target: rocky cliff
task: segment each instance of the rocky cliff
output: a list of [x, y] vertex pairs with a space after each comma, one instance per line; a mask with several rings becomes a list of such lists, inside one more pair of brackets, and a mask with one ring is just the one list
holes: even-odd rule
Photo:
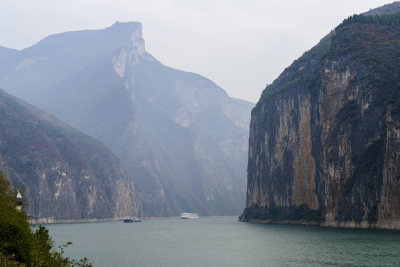
[[146, 51], [140, 23], [134, 22], [122, 23], [118, 22], [105, 29], [63, 33], [50, 36], [33, 46], [20, 51], [0, 63], [0, 85], [10, 92], [38, 106], [80, 130], [100, 140], [119, 157], [127, 170], [135, 178], [135, 185], [143, 201], [144, 216], [175, 216], [185, 211], [197, 212], [201, 215], [238, 215], [245, 204], [248, 131], [253, 104], [229, 97], [224, 90], [206, 78], [199, 75], [170, 68], [161, 63]]
[[356, 15], [346, 20], [316, 46], [305, 54], [284, 71], [274, 83], [266, 88], [252, 113], [250, 132], [248, 172], [247, 207], [243, 215], [242, 220], [258, 219], [272, 221], [311, 222], [328, 226], [394, 228], [400, 229], [400, 33], [400, 13], [394, 15], [370, 16]]
[[26, 205], [27, 213], [35, 219], [46, 218], [53, 220], [71, 220], [117, 218], [127, 216], [137, 216], [141, 207], [135, 191], [132, 177], [128, 176], [122, 167], [119, 161], [102, 143], [67, 126], [46, 113], [0, 90], [0, 171], [4, 172], [11, 181], [14, 187], [21, 189]]

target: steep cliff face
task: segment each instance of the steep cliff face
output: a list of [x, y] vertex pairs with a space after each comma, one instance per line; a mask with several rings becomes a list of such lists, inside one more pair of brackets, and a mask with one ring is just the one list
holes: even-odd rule
[[27, 213], [34, 218], [43, 218], [50, 217], [54, 220], [93, 219], [115, 218], [127, 216], [137, 216], [141, 207], [134, 188], [133, 179], [126, 174], [117, 158], [99, 142], [79, 132], [55, 119], [48, 114], [33, 107], [15, 98], [0, 90], [0, 170], [8, 176], [15, 188], [21, 188], [27, 207]]
[[143, 201], [143, 211], [146, 216], [175, 216], [184, 211], [198, 212], [202, 215], [238, 215], [245, 204], [248, 130], [253, 104], [229, 97], [224, 90], [211, 81], [199, 75], [170, 68], [162, 64], [145, 50], [141, 24], [135, 22], [117, 23], [108, 28], [99, 30], [63, 33], [48, 37], [32, 47], [19, 51], [5, 61], [0, 62], [0, 86], [47, 111], [80, 130], [100, 140], [120, 158], [125, 168], [135, 178], [135, 185]]
[[[400, 68], [400, 14], [375, 17], [357, 16], [349, 18], [318, 44], [287, 68], [274, 83], [266, 88], [259, 102], [252, 112], [249, 149], [247, 204], [247, 219], [258, 217], [275, 220], [282, 218], [297, 220], [303, 220], [302, 216], [294, 216], [293, 212], [299, 214], [299, 206], [305, 207], [309, 211], [318, 216], [314, 218], [318, 223], [331, 226], [400, 228], [400, 135], [400, 79], [398, 75]], [[252, 215], [252, 209], [260, 213], [256, 216]], [[275, 215], [271, 213], [271, 209], [275, 211]]]

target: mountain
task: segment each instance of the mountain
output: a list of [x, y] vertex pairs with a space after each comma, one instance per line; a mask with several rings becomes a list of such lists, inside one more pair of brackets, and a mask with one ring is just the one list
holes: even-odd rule
[[14, 54], [15, 52], [16, 54], [17, 50], [8, 48], [1, 46], [0, 47], [0, 59], [2, 59]]
[[[256, 106], [252, 111], [250, 131], [248, 170], [247, 206], [241, 220], [291, 221], [297, 223], [312, 223], [327, 226], [352, 227], [400, 228], [400, 76], [400, 13], [379, 16], [355, 15], [347, 19], [317, 45], [293, 63], [265, 90]], [[398, 3], [394, 3], [392, 8], [398, 8]], [[390, 6], [385, 6], [384, 10], [391, 10]]]
[[101, 143], [86, 135], [59, 121], [50, 115], [0, 90], [0, 171], [5, 172], [15, 188], [21, 188], [23, 196], [27, 205], [27, 213], [34, 218], [49, 218], [53, 220], [67, 220], [117, 218], [127, 216], [137, 216], [140, 211], [140, 202], [135, 191], [132, 177], [127, 175], [118, 159]]
[[400, 2], [398, 1], [397, 1], [390, 4], [387, 4], [383, 6], [376, 8], [364, 13], [364, 15], [383, 15], [394, 14], [400, 12]]
[[23, 50], [0, 64], [0, 85], [12, 93], [38, 106], [78, 129], [100, 140], [118, 156], [127, 170], [135, 178], [135, 186], [141, 197], [145, 216], [175, 216], [184, 211], [196, 212], [202, 215], [228, 215], [239, 214], [245, 204], [247, 150], [251, 103], [229, 97], [224, 90], [211, 81], [199, 75], [170, 68], [162, 64], [146, 51], [140, 22], [121, 23], [117, 22], [107, 29], [63, 33], [50, 36], [33, 46]]
[[112, 27], [102, 31], [89, 30], [74, 32], [69, 32], [49, 36], [32, 46], [14, 53], [13, 57], [9, 57], [0, 64], [0, 82], [3, 89], [11, 91], [14, 95], [32, 102], [32, 98], [47, 90], [57, 83], [69, 76], [82, 70], [88, 65], [97, 61], [121, 46], [122, 45], [128, 45], [131, 31], [131, 28], [141, 24], [132, 23], [134, 25], [121, 25], [118, 31], [114, 31]]

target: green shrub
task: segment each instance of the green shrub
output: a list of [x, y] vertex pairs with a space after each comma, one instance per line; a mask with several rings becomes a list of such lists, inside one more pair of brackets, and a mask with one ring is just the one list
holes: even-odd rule
[[16, 199], [10, 185], [9, 181], [0, 172], [0, 266], [46, 266], [50, 267], [75, 266], [92, 266], [86, 258], [79, 260], [71, 259], [63, 256], [64, 252], [64, 248], [71, 244], [70, 241], [65, 245], [59, 247], [60, 252], [53, 250], [53, 244], [47, 229], [43, 226], [39, 225], [34, 232], [28, 222], [28, 217], [24, 212], [16, 210]]

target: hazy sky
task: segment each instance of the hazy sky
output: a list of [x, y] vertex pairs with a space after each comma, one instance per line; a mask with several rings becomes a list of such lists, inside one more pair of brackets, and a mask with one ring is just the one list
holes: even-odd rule
[[34, 44], [48, 35], [61, 32], [86, 29], [98, 29], [108, 27], [116, 21], [142, 21], [146, 50], [167, 66], [200, 74], [212, 80], [227, 91], [231, 96], [257, 102], [266, 83], [271, 83], [284, 69], [327, 34], [337, 25], [350, 15], [393, 2], [386, 0], [221, 0], [48, 0], [0, 0], [0, 45], [12, 48], [21, 49]]

